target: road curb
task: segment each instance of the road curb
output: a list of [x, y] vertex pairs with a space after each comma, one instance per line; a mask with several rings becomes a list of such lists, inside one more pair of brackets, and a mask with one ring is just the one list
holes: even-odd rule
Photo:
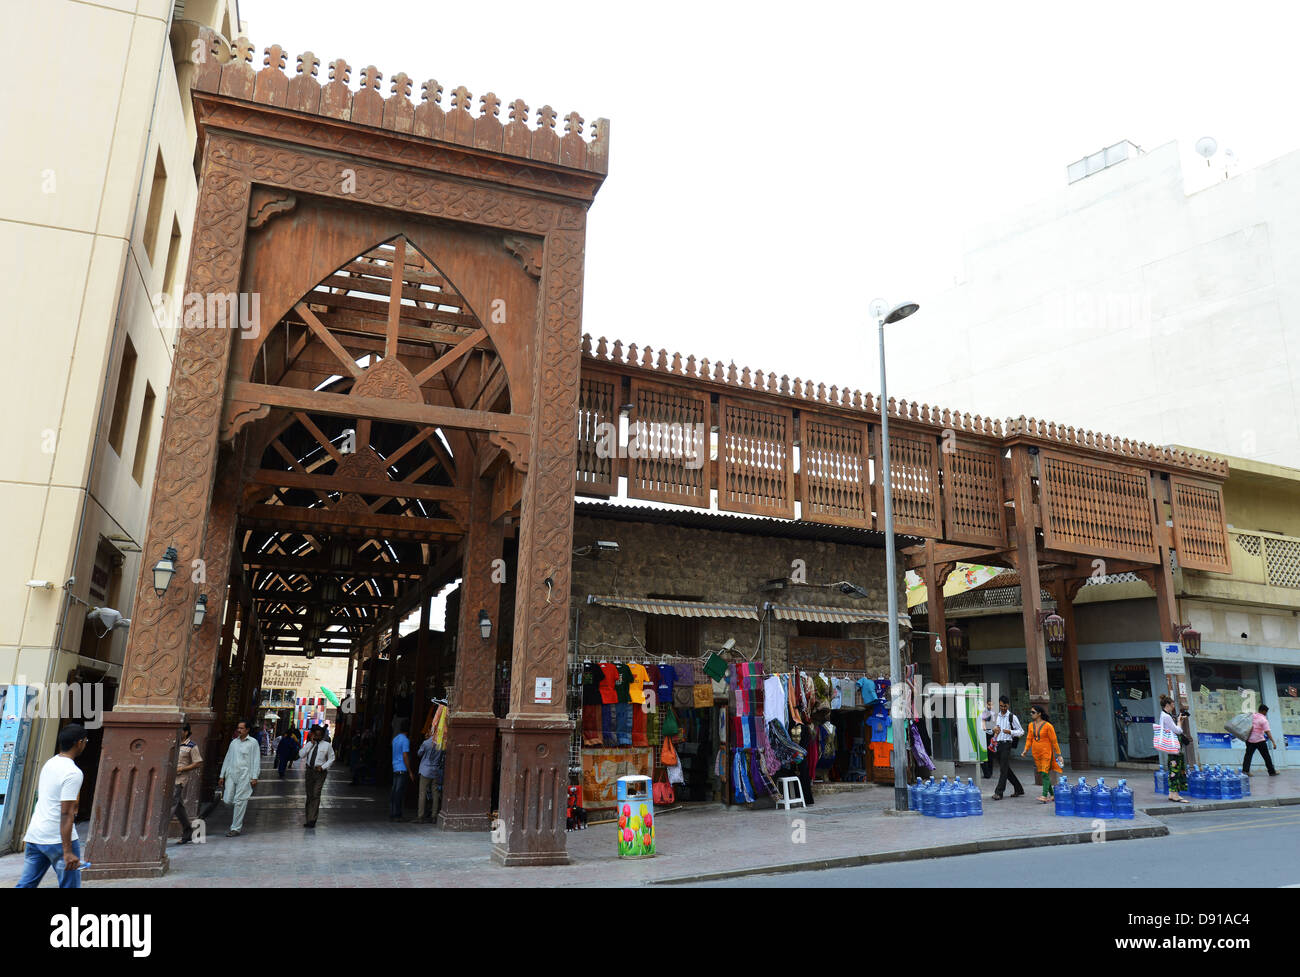
[[1188, 804], [1176, 803], [1142, 808], [1142, 813], [1152, 816], [1164, 816], [1172, 814], [1206, 812], [1250, 808], [1261, 808], [1300, 805], [1300, 796], [1283, 796], [1281, 797], [1263, 797], [1223, 801], [1201, 801], [1189, 800]]
[[[781, 874], [950, 857], [958, 855], [1085, 843], [1092, 843], [1092, 830], [1082, 830], [1048, 835], [1030, 835], [988, 839], [914, 849], [903, 849], [846, 856], [836, 856], [797, 862], [647, 880], [646, 885], [675, 885], [727, 880], [757, 875]], [[1107, 828], [1106, 841], [1160, 837], [1170, 834], [1167, 826], [1158, 824]]]

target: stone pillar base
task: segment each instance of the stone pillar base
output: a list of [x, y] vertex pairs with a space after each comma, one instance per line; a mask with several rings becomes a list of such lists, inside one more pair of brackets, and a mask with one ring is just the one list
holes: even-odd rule
[[491, 829], [491, 806], [497, 724], [498, 720], [491, 714], [466, 713], [449, 717], [448, 721], [442, 805], [438, 818], [440, 829], [458, 831], [487, 831]]
[[171, 792], [174, 781], [181, 714], [177, 709], [134, 709], [129, 707], [113, 710], [104, 716], [103, 742], [91, 823], [84, 856], [93, 865], [82, 874], [87, 879], [154, 877], [164, 874], [169, 865], [165, 850], [167, 825], [171, 812]]
[[493, 861], [506, 866], [568, 865], [566, 826], [569, 748], [573, 725], [565, 716], [554, 718], [507, 717], [502, 723], [503, 741], [502, 745], [500, 825], [494, 834]]

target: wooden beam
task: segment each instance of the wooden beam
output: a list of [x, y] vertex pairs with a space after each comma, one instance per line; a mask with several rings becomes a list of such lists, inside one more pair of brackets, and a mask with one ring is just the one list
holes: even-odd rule
[[413, 516], [392, 516], [376, 514], [364, 514], [349, 510], [289, 506], [255, 505], [241, 511], [241, 519], [248, 521], [262, 521], [279, 525], [289, 524], [317, 527], [335, 532], [346, 531], [355, 536], [359, 530], [381, 533], [388, 532], [460, 536], [463, 531], [459, 523], [450, 520]]
[[359, 378], [363, 372], [354, 359], [343, 347], [330, 331], [320, 320], [305, 303], [299, 302], [295, 309], [316, 336], [336, 357], [348, 372], [354, 377]]
[[481, 328], [471, 334], [463, 341], [422, 370], [415, 378], [417, 385], [422, 386], [433, 377], [443, 372], [446, 368], [478, 346], [481, 341], [487, 337], [487, 331]]
[[521, 414], [505, 414], [353, 396], [233, 380], [229, 387], [229, 396], [235, 400], [343, 417], [368, 418], [380, 421], [412, 424], [417, 426], [527, 434], [531, 425], [531, 417]]
[[433, 501], [453, 501], [468, 502], [468, 490], [449, 486], [438, 486], [396, 481], [331, 475], [318, 475], [296, 472], [259, 469], [246, 478], [246, 483], [272, 487], [312, 489], [321, 492], [352, 493], [418, 499]]

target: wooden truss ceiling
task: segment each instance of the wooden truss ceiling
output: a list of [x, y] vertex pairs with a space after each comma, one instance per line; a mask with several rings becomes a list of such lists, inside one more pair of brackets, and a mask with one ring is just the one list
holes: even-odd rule
[[[252, 428], [239, 512], [241, 557], [268, 648], [280, 652], [346, 649], [400, 605], [408, 604], [431, 566], [453, 554], [468, 520], [468, 495], [457, 458], [473, 458], [485, 434], [327, 414], [281, 406]], [[508, 414], [509, 396], [503, 365], [480, 323], [456, 288], [408, 240], [400, 237], [369, 250], [326, 277], [287, 314], [263, 346], [252, 378], [255, 382], [308, 391], [372, 396]]]

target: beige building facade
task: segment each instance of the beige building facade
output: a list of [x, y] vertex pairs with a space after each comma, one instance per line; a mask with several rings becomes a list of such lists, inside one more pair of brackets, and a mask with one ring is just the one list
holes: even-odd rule
[[[207, 24], [228, 37], [240, 27], [236, 0], [45, 0], [24, 12], [22, 32], [11, 33], [7, 58], [18, 78], [58, 78], [58, 85], [33, 85], [0, 108], [0, 234], [8, 331], [20, 355], [0, 397], [6, 422], [0, 430], [0, 546], [0, 684], [103, 683], [102, 710], [110, 709], [127, 639], [125, 627], [109, 630], [86, 619], [91, 607], [109, 607], [129, 619], [142, 560], [152, 564], [162, 555], [141, 553], [170, 375], [196, 199], [195, 129], [188, 89], [198, 28]], [[32, 804], [37, 769], [52, 751], [60, 719], [40, 717], [34, 723], [15, 832], [20, 837]], [[94, 737], [80, 813], [88, 814], [98, 754]]]

